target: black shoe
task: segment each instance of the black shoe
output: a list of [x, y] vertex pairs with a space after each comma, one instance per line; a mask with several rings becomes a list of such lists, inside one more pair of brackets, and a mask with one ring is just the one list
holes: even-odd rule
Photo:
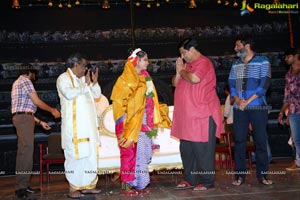
[[35, 194], [40, 192], [42, 190], [38, 189], [40, 188], [34, 189], [30, 187], [28, 187], [24, 190], [26, 190], [27, 194]]
[[16, 190], [15, 193], [18, 199], [27, 199], [28, 196], [27, 193], [26, 189], [18, 189], [20, 190]]

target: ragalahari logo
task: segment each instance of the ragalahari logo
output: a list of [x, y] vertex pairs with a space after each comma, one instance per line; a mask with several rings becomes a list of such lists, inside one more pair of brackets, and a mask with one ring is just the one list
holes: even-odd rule
[[270, 4], [266, 3], [258, 3], [254, 2], [253, 7], [250, 6], [248, 2], [247, 4], [247, 0], [243, 0], [242, 2], [241, 13], [240, 11], [241, 16], [252, 13], [255, 10], [264, 10], [268, 12], [268, 14], [298, 14], [299, 12], [299, 3], [294, 3], [290, 4], [284, 3], [274, 3]]
[[247, 2], [247, 0], [243, 0], [242, 3], [242, 8], [240, 9], [241, 11], [241, 16], [244, 16], [245, 14], [249, 14], [255, 11], [254, 10], [251, 6], [250, 8], [250, 6]]

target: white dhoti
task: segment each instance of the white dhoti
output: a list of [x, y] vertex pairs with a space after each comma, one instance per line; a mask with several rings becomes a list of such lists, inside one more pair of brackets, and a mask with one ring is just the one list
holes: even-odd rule
[[[65, 165], [66, 177], [68, 181], [72, 186], [74, 188], [78, 190], [91, 189], [95, 187], [97, 182], [97, 169], [99, 146], [99, 136], [97, 130], [96, 124], [97, 124], [95, 112], [91, 112], [95, 106], [93, 100], [84, 104], [86, 106], [80, 106], [81, 97], [77, 98], [76, 115], [76, 125], [73, 122], [71, 113], [66, 121], [69, 121], [66, 126], [64, 141], [65, 146], [64, 150], [65, 158], [66, 158]], [[78, 130], [74, 130], [76, 126], [77, 129]], [[87, 101], [86, 99], [83, 101]]]
[[95, 188], [98, 180], [97, 172], [98, 168], [97, 166], [98, 158], [96, 154], [97, 153], [96, 146], [99, 145], [94, 142], [90, 142], [90, 155], [84, 158], [79, 159], [75, 159], [73, 149], [68, 149], [67, 147], [64, 151], [64, 153], [66, 160], [64, 165], [65, 167], [65, 174], [68, 181], [72, 188], [77, 189], [75, 190], [91, 189]]

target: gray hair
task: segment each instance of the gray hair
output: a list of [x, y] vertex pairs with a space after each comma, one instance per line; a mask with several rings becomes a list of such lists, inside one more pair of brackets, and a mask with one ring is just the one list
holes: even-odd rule
[[76, 63], [80, 64], [84, 61], [82, 60], [87, 58], [79, 53], [75, 53], [77, 54], [72, 55], [68, 58], [66, 62], [66, 66], [69, 68], [73, 68], [75, 64]]

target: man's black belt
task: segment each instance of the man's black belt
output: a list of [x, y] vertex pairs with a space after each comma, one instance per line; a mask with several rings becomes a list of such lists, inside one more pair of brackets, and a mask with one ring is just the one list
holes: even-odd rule
[[30, 115], [34, 115], [34, 113], [32, 112], [16, 112], [12, 113], [12, 116], [17, 115], [23, 115], [21, 114]]

